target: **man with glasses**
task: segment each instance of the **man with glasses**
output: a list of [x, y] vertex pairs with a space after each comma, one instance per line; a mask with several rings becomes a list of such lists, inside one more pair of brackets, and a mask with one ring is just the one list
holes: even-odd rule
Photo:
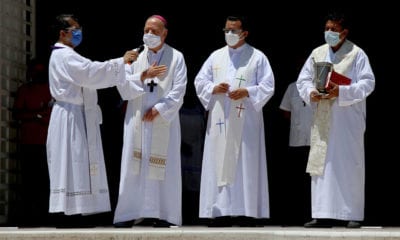
[[[349, 31], [348, 23], [343, 13], [332, 13], [327, 16], [325, 23], [325, 44], [314, 49], [304, 65], [297, 80], [297, 87], [303, 100], [314, 108], [314, 117], [311, 129], [310, 150], [307, 167], [307, 171], [312, 177], [311, 187], [312, 221], [305, 224], [304, 227], [330, 227], [334, 225], [343, 225], [349, 228], [360, 228], [364, 215], [365, 171], [364, 160], [364, 134], [366, 126], [366, 98], [373, 92], [375, 84], [375, 78], [367, 56], [363, 50], [347, 39]], [[314, 82], [318, 77], [316, 65], [330, 63], [333, 69], [329, 79], [334, 81], [334, 75], [338, 79], [350, 79], [351, 83], [347, 85], [338, 85], [329, 80], [328, 88], [319, 92]]]
[[213, 52], [203, 65], [195, 79], [195, 84], [197, 95], [208, 113], [208, 119], [203, 158], [201, 178], [199, 217], [212, 219], [209, 227], [225, 227], [234, 225], [245, 226], [256, 226], [256, 220], [262, 218], [269, 218], [269, 200], [265, 144], [263, 114], [263, 107], [274, 94], [274, 76], [268, 59], [261, 51], [248, 44], [245, 40], [249, 34], [245, 17], [228, 16], [223, 31], [227, 45]]
[[[94, 62], [80, 55], [74, 49], [82, 42], [82, 31], [77, 19], [74, 15], [65, 14], [57, 16], [53, 31], [58, 35], [58, 41], [53, 47], [49, 64], [49, 82], [51, 95], [55, 100], [50, 119], [47, 138], [47, 154], [50, 179], [50, 193], [49, 212], [75, 216], [64, 220], [61, 224], [65, 226], [70, 224], [77, 227], [85, 222], [78, 221], [80, 213], [85, 215], [110, 211], [110, 201], [99, 125], [101, 121], [101, 111], [97, 104], [97, 94], [96, 89], [111, 87], [126, 81], [125, 64], [136, 59], [139, 54], [135, 51], [127, 51], [123, 57], [103, 62]], [[138, 86], [137, 91], [143, 91]]]

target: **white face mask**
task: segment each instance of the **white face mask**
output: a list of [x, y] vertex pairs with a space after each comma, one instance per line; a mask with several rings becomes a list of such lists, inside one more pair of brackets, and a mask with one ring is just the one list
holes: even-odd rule
[[325, 40], [328, 45], [332, 47], [337, 46], [340, 41], [340, 33], [338, 32], [329, 31], [325, 31]]
[[230, 31], [227, 33], [225, 33], [225, 40], [227, 44], [227, 45], [231, 46], [231, 47], [236, 45], [240, 40], [239, 34], [235, 34]]
[[148, 48], [152, 49], [157, 47], [161, 44], [161, 40], [160, 36], [155, 35], [150, 33], [147, 33], [143, 35], [143, 40], [144, 44], [148, 46]]

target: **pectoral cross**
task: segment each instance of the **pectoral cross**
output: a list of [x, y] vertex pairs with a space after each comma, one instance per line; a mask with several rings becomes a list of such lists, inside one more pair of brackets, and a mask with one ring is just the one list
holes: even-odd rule
[[156, 84], [153, 79], [152, 79], [150, 83], [147, 83], [147, 84], [150, 88], [150, 92], [153, 92], [155, 86], [157, 86], [157, 82]]

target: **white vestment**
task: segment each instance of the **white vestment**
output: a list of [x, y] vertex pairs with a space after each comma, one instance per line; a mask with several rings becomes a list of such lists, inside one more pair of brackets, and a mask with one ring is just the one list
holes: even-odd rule
[[[375, 83], [375, 78], [367, 56], [363, 50], [359, 48], [350, 41], [346, 40], [339, 50], [335, 53], [326, 44], [316, 48], [307, 60], [300, 73], [297, 81], [297, 85], [300, 95], [306, 103], [310, 104], [310, 95], [311, 91], [316, 90], [313, 84], [313, 79], [314, 71], [312, 59], [316, 52], [326, 49], [326, 61], [330, 62], [338, 66], [341, 61], [347, 61], [351, 51], [357, 51], [350, 67], [346, 70], [341, 69], [342, 74], [352, 79], [351, 85], [339, 87], [339, 96], [334, 100], [330, 109], [331, 113], [324, 172], [322, 176], [312, 176], [312, 218], [328, 218], [332, 219], [361, 221], [364, 217], [364, 190], [365, 177], [364, 154], [364, 136], [366, 120], [366, 98], [371, 94], [374, 89]], [[316, 107], [316, 103], [312, 103], [313, 107]]]
[[[147, 69], [151, 63], [156, 62], [160, 65], [166, 65], [168, 70], [163, 76], [155, 79], [158, 84], [151, 93], [149, 86], [145, 85], [146, 93], [138, 97], [134, 96], [130, 86], [119, 86], [118, 89], [123, 99], [128, 100], [124, 125], [124, 135], [118, 203], [114, 214], [114, 223], [143, 218], [159, 218], [180, 226], [182, 222], [181, 209], [181, 159], [180, 155], [181, 137], [179, 117], [179, 110], [182, 105], [187, 83], [187, 68], [182, 53], [164, 43], [164, 47], [155, 54], [146, 48], [132, 65], [133, 73], [140, 73]], [[153, 149], [152, 144], [154, 135], [167, 143], [167, 155], [164, 172], [161, 178], [151, 170], [150, 161]], [[153, 134], [155, 122], [141, 122], [139, 130], [134, 128], [138, 126], [135, 121], [140, 121], [146, 111], [154, 107], [160, 112], [157, 121], [162, 121], [169, 124], [169, 136], [157, 136]], [[134, 153], [136, 136], [134, 131], [140, 131], [141, 137], [141, 159], [139, 164]]]
[[[195, 79], [196, 92], [205, 109], [209, 111], [202, 166], [200, 197], [199, 218], [212, 218], [222, 216], [246, 216], [258, 218], [269, 218], [269, 199], [263, 116], [263, 107], [272, 96], [274, 92], [274, 76], [267, 57], [260, 51], [247, 44], [237, 49], [233, 49], [226, 46], [213, 52], [203, 65]], [[225, 117], [224, 121], [228, 121], [230, 114], [239, 114], [240, 109], [231, 112], [231, 105], [234, 101], [222, 94], [212, 95], [213, 87], [224, 80], [232, 86], [236, 86], [237, 77], [236, 73], [239, 68], [244, 68], [240, 64], [246, 64], [248, 74], [245, 87], [249, 93], [249, 97], [243, 99], [242, 111], [244, 111], [243, 131], [238, 151], [238, 157], [233, 182], [219, 187], [217, 180], [217, 161], [216, 157], [217, 146], [212, 140], [212, 128], [219, 128], [219, 125], [212, 124], [213, 112], [216, 102], [223, 103], [223, 109]], [[244, 62], [241, 58], [242, 54], [249, 55], [249, 60]], [[225, 60], [221, 63], [221, 56], [229, 51]], [[226, 72], [221, 71], [221, 65], [225, 65]], [[219, 100], [222, 96], [224, 101]]]
[[310, 135], [313, 112], [310, 105], [306, 104], [300, 96], [297, 89], [296, 82], [290, 83], [285, 92], [280, 105], [279, 108], [285, 111], [291, 112], [290, 117], [290, 125], [289, 146], [293, 147], [302, 146], [310, 146]]
[[62, 212], [67, 215], [78, 214], [92, 214], [111, 210], [106, 173], [99, 124], [101, 124], [101, 111], [97, 104], [97, 94], [96, 89], [111, 87], [124, 82], [125, 78], [124, 63], [122, 58], [101, 62], [94, 62], [81, 56], [68, 46], [57, 43], [51, 55], [49, 65], [49, 82], [51, 95], [56, 101], [52, 110], [47, 137], [47, 154], [50, 179], [50, 195], [49, 212]]

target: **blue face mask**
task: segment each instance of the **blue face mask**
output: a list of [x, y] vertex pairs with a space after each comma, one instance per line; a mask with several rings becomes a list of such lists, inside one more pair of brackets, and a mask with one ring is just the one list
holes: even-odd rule
[[72, 37], [71, 42], [74, 47], [77, 47], [82, 41], [82, 30], [78, 29], [75, 29], [71, 31], [72, 33]]
[[329, 31], [325, 31], [325, 40], [328, 45], [332, 47], [336, 46], [340, 41], [340, 33], [338, 32]]

